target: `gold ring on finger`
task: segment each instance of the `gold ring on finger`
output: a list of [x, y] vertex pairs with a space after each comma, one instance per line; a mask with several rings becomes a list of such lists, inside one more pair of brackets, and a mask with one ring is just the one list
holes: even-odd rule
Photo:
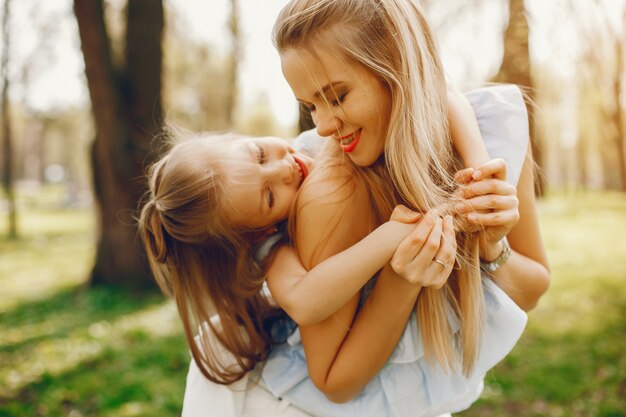
[[436, 258], [435, 259], [434, 257], [433, 262], [435, 262], [441, 265], [444, 269], [448, 267], [448, 264]]

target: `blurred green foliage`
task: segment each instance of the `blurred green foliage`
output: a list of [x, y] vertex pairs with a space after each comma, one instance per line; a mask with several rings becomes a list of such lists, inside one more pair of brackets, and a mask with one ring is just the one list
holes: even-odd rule
[[[15, 242], [0, 240], [0, 415], [5, 417], [24, 416], [179, 416], [189, 357], [174, 306], [158, 295], [140, 298], [111, 289], [86, 289], [83, 284], [94, 257], [93, 213], [85, 209], [43, 209], [37, 205], [23, 204], [20, 219], [21, 239]], [[611, 417], [626, 416], [626, 319], [626, 195], [605, 193], [586, 193], [574, 196], [553, 196], [539, 203], [543, 232], [554, 274], [551, 289], [531, 314], [527, 331], [513, 352], [487, 376], [484, 394], [475, 407], [458, 415], [466, 417], [509, 416], [537, 417], [542, 416]], [[4, 231], [6, 218], [0, 220], [0, 231]]]

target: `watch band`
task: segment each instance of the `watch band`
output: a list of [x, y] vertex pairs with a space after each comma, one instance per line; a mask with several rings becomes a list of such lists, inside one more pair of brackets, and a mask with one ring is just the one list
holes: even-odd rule
[[510, 246], [506, 237], [501, 240], [503, 247], [502, 251], [497, 258], [490, 262], [485, 262], [481, 260], [480, 265], [481, 270], [488, 272], [494, 272], [507, 262], [511, 255], [511, 250]]

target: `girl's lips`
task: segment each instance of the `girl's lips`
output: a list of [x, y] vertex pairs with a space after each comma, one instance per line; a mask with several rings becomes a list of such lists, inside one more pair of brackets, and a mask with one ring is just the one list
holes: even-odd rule
[[345, 137], [338, 138], [340, 149], [345, 153], [349, 153], [353, 151], [357, 146], [360, 140], [361, 135], [362, 131], [360, 128], [359, 130], [349, 135], [343, 136]]
[[294, 160], [298, 165], [300, 168], [301, 179], [300, 183], [302, 183], [307, 176], [308, 174], [308, 169], [306, 165], [303, 161], [298, 158], [294, 156]]

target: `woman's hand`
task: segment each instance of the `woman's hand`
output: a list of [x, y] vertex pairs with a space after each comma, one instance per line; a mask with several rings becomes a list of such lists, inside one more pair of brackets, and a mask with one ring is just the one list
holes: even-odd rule
[[456, 177], [457, 181], [462, 185], [461, 197], [465, 200], [456, 204], [455, 212], [462, 217], [469, 229], [481, 231], [480, 250], [481, 258], [489, 261], [496, 258], [502, 251], [501, 241], [519, 221], [519, 201], [517, 197], [517, 191], [515, 187], [506, 182], [506, 162], [501, 159], [493, 159], [473, 171], [465, 170], [459, 172]]
[[390, 261], [390, 265], [395, 272], [409, 282], [426, 287], [441, 288], [445, 283], [450, 275], [456, 259], [456, 242], [452, 216], [441, 218], [436, 210], [432, 210], [423, 216], [415, 228], [399, 245]]

